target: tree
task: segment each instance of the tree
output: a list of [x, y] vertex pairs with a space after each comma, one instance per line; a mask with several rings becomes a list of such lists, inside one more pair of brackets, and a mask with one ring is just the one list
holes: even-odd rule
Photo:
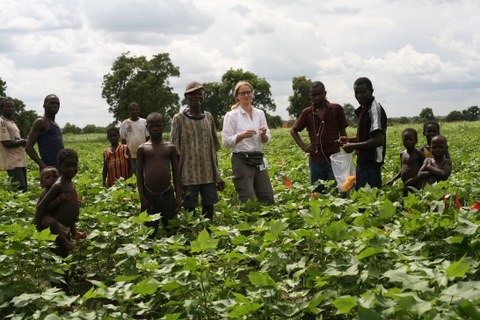
[[479, 119], [480, 112], [480, 108], [477, 106], [472, 106], [467, 109], [462, 111], [463, 116], [465, 121], [475, 121]]
[[102, 127], [96, 127], [98, 126], [91, 124], [89, 124], [82, 128], [82, 133], [88, 134], [89, 133], [106, 133], [106, 129]]
[[311, 104], [310, 89], [312, 82], [310, 79], [306, 79], [303, 75], [299, 77], [293, 77], [292, 82], [293, 95], [288, 98], [290, 104], [287, 108], [289, 115], [296, 118], [301, 114], [302, 110]]
[[451, 111], [445, 118], [445, 121], [449, 122], [456, 121], [460, 121], [464, 120], [464, 116], [462, 112], [461, 111], [453, 110], [455, 111]]
[[435, 117], [432, 109], [428, 107], [422, 109], [419, 115], [419, 121], [423, 122], [431, 120], [435, 120]]
[[404, 116], [403, 116], [399, 118], [398, 121], [399, 124], [409, 124], [411, 122], [409, 118]]
[[266, 113], [266, 120], [268, 124], [269, 129], [272, 129], [282, 127], [283, 123], [281, 116], [277, 115], [273, 115]]
[[253, 102], [256, 108], [258, 108], [266, 112], [276, 110], [276, 106], [273, 101], [269, 82], [264, 78], [259, 77], [251, 72], [240, 69], [235, 70], [229, 69], [222, 77], [222, 86], [223, 92], [228, 100], [227, 101], [226, 111], [230, 110], [230, 107], [237, 102], [233, 96], [233, 91], [236, 84], [240, 81], [247, 81], [254, 87], [254, 95]]
[[68, 122], [67, 122], [63, 128], [62, 129], [62, 133], [65, 134], [70, 134], [68, 133], [75, 134], [80, 134], [82, 133], [82, 129], [75, 125]]
[[19, 99], [6, 96], [6, 90], [7, 86], [5, 81], [0, 78], [0, 100], [2, 101], [9, 100], [13, 102], [15, 106], [15, 112], [12, 119], [16, 124], [20, 131], [21, 137], [26, 137], [31, 129], [33, 123], [38, 116], [36, 112], [32, 110], [27, 110], [23, 101]]
[[229, 101], [228, 95], [228, 91], [224, 89], [222, 83], [213, 82], [209, 83], [204, 83], [204, 96], [203, 109], [210, 112], [213, 116], [215, 121], [216, 128], [218, 129], [222, 127], [223, 117], [229, 109], [228, 101]]
[[270, 85], [266, 79], [258, 77], [258, 76], [251, 72], [240, 69], [235, 70], [230, 69], [223, 75], [220, 83], [207, 83], [203, 85], [205, 93], [203, 105], [204, 109], [212, 113], [216, 122], [217, 128], [221, 128], [222, 121], [221, 120], [226, 112], [230, 111], [232, 105], [236, 103], [233, 93], [234, 88], [237, 82], [242, 81], [247, 81], [254, 87], [254, 105], [265, 112], [268, 120], [269, 116], [268, 111], [275, 111], [276, 107], [271, 94]]
[[349, 126], [354, 127], [358, 126], [357, 125], [357, 117], [355, 113], [355, 109], [354, 106], [348, 103], [347, 103], [343, 105], [344, 114], [345, 114]]
[[150, 113], [155, 111], [164, 114], [166, 124], [174, 114], [178, 112], [179, 106], [179, 98], [170, 85], [169, 78], [180, 76], [179, 68], [173, 65], [167, 53], [156, 54], [150, 61], [143, 56], [137, 57], [129, 57], [129, 52], [122, 54], [115, 60], [111, 69], [111, 73], [104, 75], [104, 79], [102, 85], [102, 97], [106, 100], [109, 105], [109, 112], [113, 113], [114, 117], [116, 121], [121, 121], [129, 116], [127, 108], [130, 102], [134, 101], [138, 103], [140, 107], [140, 116], [145, 117]]

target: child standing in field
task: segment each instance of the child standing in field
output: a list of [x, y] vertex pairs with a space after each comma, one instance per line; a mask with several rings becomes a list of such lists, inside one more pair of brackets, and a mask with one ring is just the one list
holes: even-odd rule
[[128, 107], [130, 118], [126, 119], [121, 123], [120, 128], [120, 137], [122, 140], [122, 144], [126, 144], [131, 152], [132, 172], [136, 174], [136, 168], [137, 150], [139, 146], [143, 143], [148, 140], [148, 133], [146, 127], [146, 119], [139, 117], [140, 111], [139, 105], [135, 102], [131, 102]]
[[[82, 239], [87, 237], [86, 233], [77, 231], [76, 226], [79, 216], [79, 204], [75, 187], [72, 180], [78, 171], [78, 156], [75, 150], [69, 149], [62, 149], [58, 155], [58, 162], [60, 169], [61, 175], [53, 184], [50, 188], [38, 202], [35, 214], [35, 221], [39, 230], [50, 228], [51, 233], [59, 235], [56, 240], [58, 248], [57, 253], [61, 256], [65, 258], [74, 247], [70, 239], [70, 234], [73, 239]], [[47, 178], [50, 171], [46, 170], [42, 179], [45, 184], [46, 189], [51, 180]]]
[[[424, 154], [425, 158], [433, 158], [433, 155], [431, 151], [431, 144], [432, 138], [438, 135], [440, 135], [440, 124], [436, 121], [431, 120], [433, 121], [428, 121], [424, 123], [423, 128], [423, 134], [426, 138], [427, 141], [425, 145], [421, 146], [419, 150]], [[449, 156], [448, 148], [445, 155], [446, 159], [450, 159], [450, 154]]]
[[418, 178], [421, 182], [421, 187], [424, 187], [426, 183], [431, 184], [436, 182], [446, 180], [450, 176], [452, 169], [452, 164], [451, 160], [446, 158], [447, 146], [447, 141], [445, 137], [440, 135], [434, 136], [431, 141], [431, 151], [433, 155], [433, 158], [426, 158], [423, 164], [418, 173]]
[[407, 192], [409, 187], [413, 187], [418, 189], [418, 173], [420, 168], [423, 164], [425, 157], [422, 152], [415, 148], [418, 138], [417, 131], [412, 128], [405, 128], [402, 133], [402, 141], [404, 146], [407, 150], [402, 151], [400, 155], [401, 164], [401, 168], [397, 175], [390, 180], [385, 186], [391, 186], [395, 181], [401, 177], [404, 184], [404, 196]]
[[[181, 185], [178, 154], [176, 147], [172, 143], [163, 141], [163, 116], [159, 113], [155, 112], [148, 115], [147, 120], [147, 129], [150, 135], [150, 140], [139, 146], [137, 154], [137, 183], [142, 212], [146, 210], [148, 214], [152, 214], [161, 213], [161, 219], [164, 227], [168, 226], [168, 221], [175, 217], [177, 212], [180, 207], [181, 197]], [[159, 221], [157, 220], [146, 225], [154, 227], [154, 232], [150, 237], [154, 238], [158, 230]], [[174, 191], [171, 184], [172, 176], [173, 176]]]
[[102, 180], [103, 186], [110, 187], [120, 178], [128, 179], [132, 174], [132, 166], [130, 152], [126, 144], [119, 144], [119, 129], [115, 127], [112, 127], [107, 130], [107, 137], [111, 145], [105, 149], [103, 155], [104, 159], [103, 163]]

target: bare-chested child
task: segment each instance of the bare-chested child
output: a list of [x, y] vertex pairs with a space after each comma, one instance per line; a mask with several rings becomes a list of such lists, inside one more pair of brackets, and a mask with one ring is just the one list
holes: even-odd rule
[[[438, 135], [440, 135], [440, 124], [436, 121], [431, 120], [426, 122], [425, 122], [423, 126], [423, 135], [425, 136], [426, 140], [426, 144], [420, 147], [419, 150], [424, 154], [425, 158], [433, 158], [433, 155], [431, 151], [431, 142], [432, 138]], [[447, 148], [445, 155], [446, 159], [450, 159], [450, 155]]]
[[441, 135], [437, 135], [431, 139], [431, 151], [433, 155], [433, 158], [426, 158], [422, 166], [419, 171], [418, 176], [422, 188], [427, 184], [432, 184], [436, 182], [446, 180], [450, 176], [452, 169], [452, 164], [451, 160], [446, 158], [447, 146], [447, 141], [445, 137]]
[[[74, 149], [62, 149], [58, 155], [58, 161], [61, 175], [51, 186], [47, 191], [42, 192], [36, 208], [35, 217], [35, 222], [39, 230], [50, 228], [51, 233], [59, 235], [56, 240], [58, 248], [57, 254], [65, 258], [74, 247], [70, 239], [70, 232], [73, 239], [82, 239], [87, 237], [86, 233], [77, 231], [76, 226], [79, 215], [79, 204], [75, 187], [72, 181], [78, 170], [78, 156]], [[42, 182], [46, 189], [54, 178], [56, 172], [52, 170], [47, 169], [42, 178]]]
[[[170, 142], [165, 142], [162, 137], [163, 131], [163, 117], [160, 113], [154, 112], [147, 116], [147, 129], [150, 135], [150, 140], [140, 145], [137, 152], [137, 183], [141, 205], [141, 210], [151, 214], [161, 213], [161, 219], [164, 227], [168, 226], [168, 221], [175, 217], [180, 206], [181, 202], [181, 185], [178, 155], [176, 147]], [[158, 230], [159, 222], [158, 220], [146, 225], [154, 227], [154, 232], [149, 236], [154, 238]], [[172, 188], [172, 175], [174, 188]]]
[[413, 187], [417, 189], [419, 188], [418, 182], [419, 182], [418, 174], [419, 170], [423, 164], [425, 157], [422, 152], [415, 148], [418, 138], [417, 131], [412, 128], [407, 128], [402, 131], [402, 140], [403, 144], [406, 149], [400, 153], [401, 167], [400, 171], [390, 181], [385, 184], [387, 186], [391, 186], [397, 179], [401, 178], [403, 182], [404, 186], [404, 195], [406, 195], [408, 191], [408, 187]]

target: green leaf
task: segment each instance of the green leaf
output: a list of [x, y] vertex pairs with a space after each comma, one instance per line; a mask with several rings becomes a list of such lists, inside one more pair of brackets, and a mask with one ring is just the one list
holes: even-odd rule
[[358, 320], [382, 320], [387, 319], [382, 316], [382, 315], [378, 313], [373, 310], [360, 306], [358, 306], [357, 312], [358, 316]]
[[201, 252], [205, 251], [209, 249], [216, 249], [218, 244], [219, 240], [211, 238], [209, 234], [206, 230], [207, 229], [203, 229], [200, 233], [197, 239], [197, 240], [191, 242], [191, 247], [190, 252], [192, 253]]
[[150, 278], [140, 282], [133, 287], [132, 292], [135, 294], [141, 294], [142, 296], [146, 295], [150, 295], [152, 294], [159, 288], [160, 284], [157, 280]]
[[467, 235], [474, 235], [476, 232], [479, 226], [480, 225], [475, 224], [468, 220], [461, 218], [459, 218], [459, 223], [462, 223], [454, 229], [457, 232]]
[[234, 318], [242, 317], [249, 314], [254, 312], [261, 308], [261, 305], [257, 303], [250, 303], [246, 304], [237, 306], [229, 313], [228, 314], [229, 317]]
[[354, 308], [357, 304], [354, 297], [347, 295], [349, 296], [344, 296], [336, 298], [333, 302], [333, 305], [338, 309], [339, 313], [344, 314], [346, 314], [350, 312], [352, 308]]
[[384, 253], [384, 249], [372, 247], [369, 247], [365, 249], [358, 255], [358, 259], [361, 260], [368, 257], [382, 253]]
[[339, 241], [344, 240], [349, 237], [348, 236], [347, 232], [348, 228], [348, 225], [342, 220], [340, 221], [336, 221], [325, 227], [324, 228], [325, 235], [330, 239], [334, 241]]
[[458, 304], [460, 310], [463, 315], [469, 317], [469, 319], [480, 319], [480, 312], [478, 308], [470, 301], [466, 300], [461, 300]]
[[259, 272], [253, 271], [248, 274], [248, 277], [251, 283], [255, 286], [275, 286], [276, 284], [272, 278], [270, 277], [268, 273], [264, 272]]
[[394, 270], [389, 270], [384, 273], [384, 277], [390, 278], [390, 282], [401, 282], [404, 289], [410, 289], [415, 290], [424, 291], [429, 289], [429, 282], [423, 279], [419, 276], [411, 275], [407, 274], [405, 268]]
[[153, 221], [153, 216], [148, 214], [145, 210], [144, 212], [142, 212], [137, 216], [132, 218], [132, 222], [140, 224], [144, 224], [142, 223]]
[[140, 254], [139, 246], [133, 243], [129, 243], [118, 249], [115, 254], [127, 254], [127, 256], [132, 257], [134, 257]]
[[57, 235], [51, 233], [49, 228], [48, 228], [38, 232], [36, 232], [33, 234], [33, 238], [37, 240], [49, 241], [53, 241], [56, 239]]
[[447, 269], [447, 276], [450, 277], [464, 277], [467, 272], [468, 272], [470, 265], [470, 263], [464, 263], [463, 261], [465, 257], [465, 254], [461, 259], [450, 264], [450, 265]]

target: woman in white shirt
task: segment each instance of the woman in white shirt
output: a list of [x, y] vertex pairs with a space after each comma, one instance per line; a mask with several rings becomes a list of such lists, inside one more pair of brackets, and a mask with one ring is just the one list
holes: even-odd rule
[[268, 143], [271, 139], [270, 131], [267, 125], [265, 115], [263, 111], [252, 106], [252, 102], [254, 94], [252, 85], [245, 81], [241, 81], [236, 84], [233, 95], [238, 102], [232, 106], [232, 110], [225, 115], [223, 124], [222, 137], [223, 144], [227, 147], [232, 149], [232, 154], [231, 158], [233, 173], [233, 182], [242, 204], [249, 200], [253, 201], [257, 201], [267, 204], [274, 204], [273, 191], [268, 174], [266, 161], [263, 157], [262, 146]]

